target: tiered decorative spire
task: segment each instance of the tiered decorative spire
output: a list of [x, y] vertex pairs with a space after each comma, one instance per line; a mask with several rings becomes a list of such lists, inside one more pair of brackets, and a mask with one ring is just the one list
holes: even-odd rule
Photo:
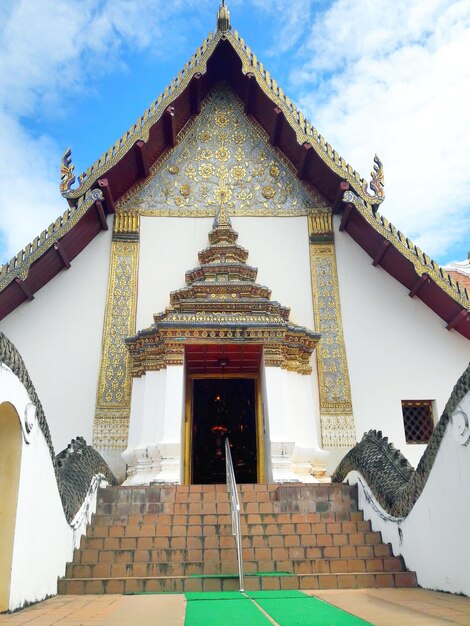
[[[226, 204], [223, 201], [217, 211], [209, 237], [210, 246], [199, 253], [198, 257], [201, 265], [187, 272], [185, 278], [188, 286], [170, 294], [170, 301], [173, 309], [154, 317], [155, 322], [172, 319], [174, 315], [180, 316], [183, 312], [193, 314], [196, 309], [199, 315], [217, 313], [219, 320], [231, 323], [235, 321], [248, 321], [239, 316], [244, 314], [250, 317], [250, 322], [267, 323], [265, 322], [283, 323], [289, 319], [289, 309], [276, 302], [270, 302], [271, 290], [256, 283], [257, 269], [246, 264], [248, 251], [237, 244], [238, 234], [232, 227]], [[210, 322], [209, 317], [204, 316], [204, 321]]]
[[183, 362], [184, 343], [229, 343], [242, 341], [264, 346], [265, 363], [307, 374], [311, 372], [309, 359], [321, 335], [289, 323], [289, 309], [270, 299], [271, 291], [266, 287], [256, 283], [257, 269], [247, 264], [248, 251], [237, 244], [238, 235], [232, 227], [226, 204], [222, 202], [217, 212], [209, 236], [210, 245], [198, 254], [200, 265], [187, 272], [185, 276], [187, 286], [171, 293], [170, 298], [171, 307], [154, 317], [154, 324], [126, 341], [133, 361], [133, 376], [139, 376], [149, 369], [158, 369]]

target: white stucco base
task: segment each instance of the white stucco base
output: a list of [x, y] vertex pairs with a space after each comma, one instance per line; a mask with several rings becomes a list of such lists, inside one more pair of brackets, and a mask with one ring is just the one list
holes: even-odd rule
[[57, 578], [64, 575], [66, 563], [72, 560], [73, 551], [78, 545], [92, 514], [96, 509], [97, 490], [101, 483], [101, 477], [96, 477], [80, 510], [71, 524], [67, 522], [64, 514], [49, 450], [42, 432], [36, 423], [30, 433], [26, 435], [24, 420], [26, 407], [31, 405], [31, 401], [24, 387], [10, 369], [0, 363], [0, 403], [9, 402], [17, 412], [25, 437], [22, 443], [20, 475], [12, 562], [9, 607], [10, 612], [27, 604], [35, 602], [57, 593]]
[[[123, 457], [128, 467], [127, 479], [123, 484], [127, 486], [148, 484], [152, 482], [178, 483], [182, 481], [184, 445], [183, 438], [185, 379], [184, 366], [171, 366], [163, 370], [147, 373], [133, 382], [129, 443]], [[265, 430], [266, 467], [265, 471], [267, 479], [276, 482], [318, 482], [328, 453], [319, 447], [318, 420], [318, 401], [315, 391], [315, 382], [312, 376], [305, 376], [275, 367], [265, 367], [263, 371], [261, 388]]]
[[401, 520], [387, 514], [378, 503], [361, 475], [352, 471], [347, 478], [349, 484], [358, 484], [359, 508], [363, 510], [365, 519], [371, 520], [372, 528], [382, 533], [383, 540], [392, 544], [394, 555], [403, 555], [407, 568], [416, 572], [418, 584], [422, 587], [470, 596], [470, 543], [468, 539], [468, 530], [470, 518], [470, 392], [460, 406], [460, 415], [456, 415], [448, 425], [428, 480], [422, 493], [409, 515]]
[[315, 382], [311, 376], [305, 376], [275, 367], [264, 367], [265, 382], [263, 386], [265, 395], [264, 402], [265, 420], [268, 424], [269, 439], [268, 446], [270, 453], [268, 474], [274, 482], [319, 482], [313, 472], [325, 463], [328, 454], [319, 447], [318, 416], [319, 412], [317, 396], [314, 392]]
[[128, 468], [128, 476], [123, 484], [127, 486], [147, 484], [151, 482], [180, 483], [182, 479], [183, 463], [182, 428], [184, 416], [184, 366], [171, 366], [166, 369], [149, 373], [133, 381], [132, 399], [128, 446], [122, 456]]

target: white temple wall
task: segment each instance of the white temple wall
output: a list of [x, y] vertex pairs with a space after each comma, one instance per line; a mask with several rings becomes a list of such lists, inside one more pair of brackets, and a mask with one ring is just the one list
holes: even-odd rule
[[470, 342], [455, 331], [446, 331], [444, 322], [416, 297], [412, 299], [408, 295], [408, 290], [379, 267], [372, 266], [372, 260], [346, 233], [338, 231], [339, 218], [335, 218], [335, 239], [343, 326], [351, 385], [354, 416], [358, 440], [369, 429], [379, 429], [398, 447], [415, 467], [425, 449], [425, 444], [406, 444], [401, 407], [401, 400], [435, 400], [436, 411], [435, 422], [439, 419], [456, 381], [465, 369], [470, 359]]
[[290, 322], [314, 330], [314, 322], [311, 283], [308, 228], [307, 217], [288, 218], [284, 217], [243, 218], [235, 217], [231, 220], [234, 228], [239, 234], [238, 243], [249, 251], [247, 263], [258, 268], [257, 282], [270, 288], [272, 292], [271, 300], [280, 302], [283, 306], [290, 307]]
[[[238, 243], [249, 251], [248, 264], [258, 268], [257, 282], [272, 289], [272, 299], [292, 309], [290, 319], [294, 323], [314, 329], [309, 262], [309, 248], [307, 218], [231, 217], [233, 227], [239, 234]], [[153, 321], [153, 314], [161, 312], [168, 306], [170, 292], [185, 286], [185, 272], [199, 265], [197, 253], [209, 245], [208, 234], [212, 227], [213, 218], [183, 218], [141, 217], [139, 285], [137, 312], [137, 331], [150, 326]]]
[[[468, 529], [470, 517], [470, 496], [468, 488], [470, 480], [470, 452], [468, 427], [462, 437], [463, 429], [450, 421], [447, 427], [428, 480], [421, 495], [407, 517], [402, 520], [389, 516], [376, 501], [363, 477], [356, 472], [351, 472], [347, 478], [350, 484], [358, 484], [359, 508], [363, 510], [365, 519], [369, 519], [374, 530], [381, 531], [384, 542], [391, 542], [394, 555], [402, 555], [408, 569], [416, 571], [418, 584], [422, 587], [470, 596], [470, 575], [468, 567], [470, 560], [470, 543], [468, 539]], [[470, 393], [468, 393], [459, 406], [470, 420]]]
[[[9, 601], [9, 610], [13, 611], [29, 603], [36, 602], [57, 593], [57, 578], [65, 574], [66, 563], [72, 559], [74, 548], [78, 547], [81, 535], [85, 532], [87, 524], [96, 508], [97, 489], [101, 481], [97, 479], [91, 487], [81, 509], [71, 524], [67, 523], [62, 506], [49, 449], [46, 440], [36, 420], [27, 438], [29, 443], [22, 440], [21, 462], [14, 536]], [[11, 370], [4, 365], [0, 365], [0, 404], [7, 402], [14, 407], [24, 430], [25, 409], [31, 402], [25, 388]]]
[[67, 446], [72, 437], [83, 436], [91, 445], [99, 366], [100, 362], [104, 312], [107, 291], [112, 223], [112, 215], [108, 219], [109, 230], [101, 233], [73, 260], [70, 269], [61, 272], [34, 295], [34, 300], [23, 304], [0, 322], [0, 329], [16, 346], [22, 356], [42, 404], [49, 424], [54, 447], [57, 453]]
[[208, 240], [207, 236], [212, 224], [212, 220], [208, 218], [167, 218], [141, 217], [140, 230], [140, 249], [138, 283], [138, 294], [136, 324], [137, 331], [149, 327], [153, 322], [153, 315], [164, 311], [170, 304], [170, 292], [185, 286], [185, 272], [199, 264], [197, 253], [208, 245]]

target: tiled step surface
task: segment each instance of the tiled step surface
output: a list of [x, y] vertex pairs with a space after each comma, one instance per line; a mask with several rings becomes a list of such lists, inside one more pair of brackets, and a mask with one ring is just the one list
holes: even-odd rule
[[[100, 491], [97, 511], [63, 579], [59, 580], [59, 593], [111, 593], [165, 591], [197, 591], [230, 590], [238, 588], [235, 542], [231, 532], [229, 504], [224, 485], [160, 486], [146, 487], [115, 487]], [[415, 575], [405, 571], [402, 560], [392, 556], [389, 545], [382, 543], [380, 533], [373, 532], [357, 508], [356, 488], [344, 485], [240, 485], [240, 492], [244, 566], [247, 589], [312, 589], [416, 586]], [[256, 575], [271, 572], [270, 576]]]
[[[180, 593], [192, 591], [223, 591], [238, 590], [238, 581], [237, 577], [227, 578], [167, 577], [143, 578], [95, 578], [59, 579], [59, 594], [81, 594], [163, 592], [175, 592]], [[416, 587], [415, 575], [410, 572], [376, 573], [366, 573], [310, 574], [293, 576], [245, 577], [245, 590], [324, 589], [345, 589], [411, 587]]]
[[[143, 561], [105, 562], [94, 564], [71, 564], [67, 566], [66, 574], [67, 578], [132, 577], [150, 577], [237, 574], [237, 566], [234, 556], [229, 560], [218, 560], [210, 561], [206, 560], [174, 561]], [[287, 572], [297, 574], [353, 573], [376, 572], [400, 572], [403, 568], [400, 559], [393, 557], [369, 559], [320, 559], [244, 560], [244, 569], [245, 573], [270, 572]]]

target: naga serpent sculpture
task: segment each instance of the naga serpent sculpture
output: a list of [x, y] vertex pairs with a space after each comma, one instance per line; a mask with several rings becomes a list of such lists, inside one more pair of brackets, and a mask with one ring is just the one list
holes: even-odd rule
[[65, 450], [55, 456], [49, 428], [43, 408], [23, 360], [15, 345], [0, 331], [0, 364], [6, 365], [17, 377], [23, 385], [36, 409], [36, 419], [48, 446], [64, 511], [67, 521], [71, 522], [82, 505], [94, 476], [101, 475], [112, 485], [118, 484], [116, 479], [103, 458], [95, 449], [87, 445], [85, 440], [80, 437], [72, 440]]
[[440, 419], [435, 428], [416, 470], [409, 463], [400, 451], [396, 449], [380, 431], [371, 430], [363, 435], [362, 440], [348, 452], [338, 466], [332, 477], [332, 482], [342, 482], [351, 470], [361, 473], [377, 500], [388, 513], [395, 517], [404, 517], [408, 515], [422, 492], [430, 474], [446, 430], [453, 413], [470, 389], [470, 363], [456, 384]]

